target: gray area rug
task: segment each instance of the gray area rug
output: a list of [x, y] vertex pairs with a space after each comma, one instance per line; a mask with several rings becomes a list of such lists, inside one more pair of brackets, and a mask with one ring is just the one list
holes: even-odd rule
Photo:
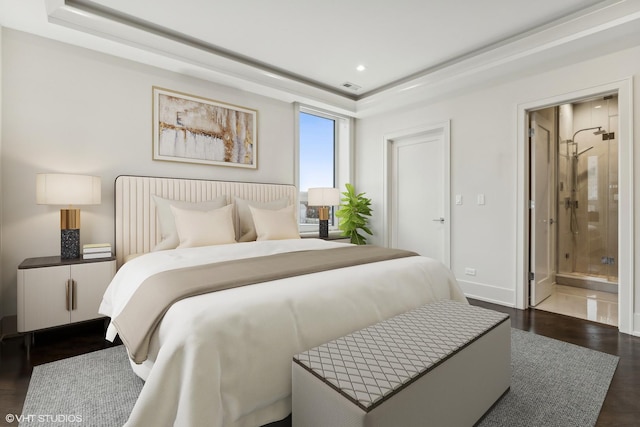
[[20, 426], [116, 426], [120, 427], [126, 422], [144, 383], [131, 369], [124, 346], [120, 345], [106, 349], [34, 367], [22, 413], [30, 418], [19, 423]]
[[486, 427], [500, 426], [509, 427], [521, 426], [576, 427], [586, 427], [595, 425], [612, 378], [618, 363], [618, 357], [512, 328], [512, 381], [510, 390], [485, 417], [479, 426]]
[[[501, 399], [478, 425], [483, 427], [498, 426], [511, 427], [526, 426], [581, 427], [594, 426], [618, 362], [618, 357], [518, 330], [512, 328], [512, 382], [510, 391]], [[22, 414], [31, 419], [23, 419], [19, 426], [60, 426], [65, 425], [107, 427], [123, 426], [143, 385], [142, 381], [131, 370], [123, 346], [118, 346], [88, 354], [38, 366], [34, 368]]]

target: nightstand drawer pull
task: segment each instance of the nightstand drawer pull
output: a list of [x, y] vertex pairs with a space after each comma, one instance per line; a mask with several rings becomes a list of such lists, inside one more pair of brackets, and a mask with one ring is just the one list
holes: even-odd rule
[[76, 310], [77, 308], [77, 284], [75, 280], [71, 279], [72, 289], [72, 310]]
[[66, 291], [66, 310], [69, 311], [70, 311], [70, 279], [66, 281], [66, 287], [65, 285]]

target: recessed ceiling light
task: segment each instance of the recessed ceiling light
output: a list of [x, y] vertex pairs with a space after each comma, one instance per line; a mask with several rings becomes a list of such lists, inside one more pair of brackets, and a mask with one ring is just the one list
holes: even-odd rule
[[596, 105], [594, 108], [598, 109], [601, 108], [601, 105]]
[[360, 66], [359, 64], [356, 68], [357, 71], [363, 71], [367, 68], [365, 66], [361, 64]]

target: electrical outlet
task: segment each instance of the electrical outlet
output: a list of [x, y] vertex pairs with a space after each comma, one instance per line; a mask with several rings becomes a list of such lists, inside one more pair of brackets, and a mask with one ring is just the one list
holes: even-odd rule
[[476, 274], [476, 269], [474, 268], [465, 268], [465, 274], [471, 276], [475, 276]]

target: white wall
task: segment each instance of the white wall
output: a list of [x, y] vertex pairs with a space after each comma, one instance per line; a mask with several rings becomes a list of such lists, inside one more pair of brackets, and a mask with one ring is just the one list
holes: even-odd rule
[[[102, 205], [82, 207], [81, 242], [114, 242], [113, 210], [113, 182], [118, 175], [129, 174], [294, 184], [294, 110], [293, 105], [228, 87], [147, 66], [5, 28], [2, 34], [2, 148], [1, 152], [2, 198], [3, 206], [1, 228], [3, 249], [0, 261], [2, 285], [0, 289], [0, 316], [16, 314], [16, 268], [24, 258], [59, 254], [59, 207], [35, 205], [35, 174], [39, 172], [60, 172], [98, 175], [102, 177]], [[152, 85], [258, 110], [258, 170], [238, 168], [152, 161]]]
[[[516, 245], [521, 236], [517, 236], [517, 133], [518, 105], [589, 88], [633, 76], [640, 77], [640, 46], [531, 76], [518, 76], [490, 87], [470, 90], [447, 99], [407, 107], [394, 113], [363, 118], [356, 123], [356, 174], [357, 190], [366, 192], [373, 200], [374, 215], [372, 219], [372, 227], [376, 236], [371, 239], [372, 243], [382, 243], [382, 214], [383, 186], [381, 169], [383, 165], [384, 135], [427, 124], [451, 119], [451, 181], [452, 195], [464, 195], [464, 205], [451, 205], [451, 268], [468, 295], [507, 305], [516, 305]], [[634, 126], [636, 134], [640, 129], [640, 86], [636, 84], [634, 96]], [[635, 165], [636, 213], [640, 200], [638, 196], [640, 172]], [[477, 193], [486, 194], [486, 205], [478, 206], [475, 202]], [[477, 269], [476, 277], [465, 276], [465, 266]], [[640, 290], [636, 289], [636, 313], [640, 305]], [[635, 284], [640, 282], [637, 265]], [[636, 230], [636, 248], [640, 239]], [[636, 149], [636, 166], [640, 163]], [[636, 214], [636, 224], [640, 218], [640, 214]]]

